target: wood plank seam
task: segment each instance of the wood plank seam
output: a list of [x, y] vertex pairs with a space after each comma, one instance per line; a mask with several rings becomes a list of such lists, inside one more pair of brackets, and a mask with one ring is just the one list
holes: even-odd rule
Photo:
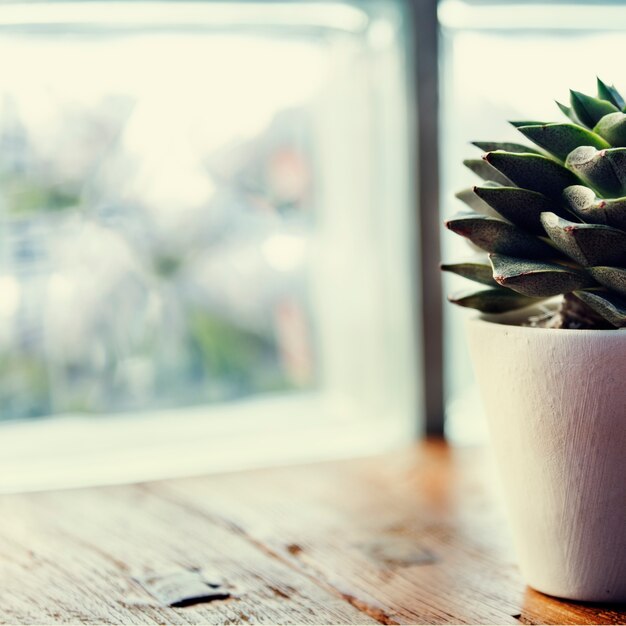
[[227, 518], [197, 507], [191, 503], [169, 493], [159, 490], [159, 496], [173, 504], [183, 507], [187, 511], [205, 519], [209, 518], [214, 523], [220, 525], [227, 530], [236, 534], [269, 557], [277, 560], [306, 577], [316, 585], [332, 593], [347, 602], [360, 612], [386, 626], [399, 626], [400, 622], [395, 621], [381, 608], [373, 605], [350, 594], [342, 592], [326, 579], [321, 571], [316, 570], [315, 575], [306, 569], [295, 565], [300, 562], [297, 556], [300, 551], [295, 544], [288, 547], [288, 552], [295, 556], [297, 560], [287, 559], [265, 544], [250, 534], [238, 524]]
[[[316, 624], [625, 624], [626, 606], [588, 605], [550, 598], [525, 587], [516, 566], [500, 509], [489, 482], [483, 450], [453, 450], [427, 442], [405, 452], [378, 458], [163, 481], [148, 484], [5, 496], [0, 499], [0, 624], [171, 624], [175, 625]], [[177, 609], [152, 596], [135, 582], [136, 576], [162, 576], [180, 570], [199, 570], [208, 581], [221, 581], [234, 597]]]

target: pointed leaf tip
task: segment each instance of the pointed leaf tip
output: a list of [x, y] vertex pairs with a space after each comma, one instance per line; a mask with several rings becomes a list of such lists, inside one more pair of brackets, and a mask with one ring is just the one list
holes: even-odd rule
[[509, 152], [526, 153], [531, 152], [540, 153], [532, 147], [514, 142], [479, 141], [472, 141], [472, 145], [480, 149], [484, 152], [490, 152], [500, 150]]
[[557, 264], [510, 257], [491, 253], [490, 258], [493, 268], [494, 277], [497, 283], [529, 297], [549, 297], [592, 286], [596, 283], [591, 278], [582, 272], [575, 269]]
[[526, 126], [517, 128], [524, 136], [560, 160], [565, 161], [568, 155], [579, 146], [592, 146], [598, 149], [604, 149], [612, 147], [604, 138], [597, 134], [576, 124], [568, 123], [554, 123], [537, 126]]
[[575, 113], [571, 108], [564, 104], [560, 102], [555, 100], [555, 102], [562, 113], [567, 117], [574, 123], [580, 125], [581, 123]]
[[491, 265], [473, 262], [463, 262], [465, 263], [447, 264], [443, 264], [440, 266], [442, 271], [450, 272], [462, 277], [488, 286], [495, 287], [498, 285], [493, 278]]
[[626, 105], [625, 101], [621, 95], [613, 85], [609, 85], [596, 76], [597, 82], [598, 98], [608, 101], [619, 109], [623, 109]]
[[589, 128], [593, 128], [604, 115], [618, 111], [618, 108], [610, 102], [593, 97], [574, 90], [570, 90], [570, 99], [571, 107], [579, 120], [583, 124]]
[[516, 128], [518, 128], [521, 126], [538, 125], [542, 125], [546, 123], [547, 122], [542, 121], [532, 120], [521, 120], [519, 121], [509, 120], [508, 123]]
[[502, 220], [471, 213], [465, 213], [446, 221], [446, 227], [456, 233], [467, 238], [475, 245], [488, 252], [493, 252], [513, 256], [524, 256], [530, 258], [550, 258], [559, 254], [556, 250], [540, 239], [525, 232], [512, 224]]
[[496, 169], [512, 181], [518, 187], [537, 192], [556, 200], [560, 201], [562, 192], [565, 187], [581, 183], [574, 173], [552, 159], [547, 157], [535, 154], [522, 154], [503, 152], [492, 152], [485, 156], [486, 160]]
[[537, 192], [522, 188], [502, 186], [498, 187], [476, 186], [473, 193], [501, 216], [525, 230], [537, 235], [546, 235], [540, 220], [540, 213], [549, 211], [558, 212], [560, 203], [556, 202]]
[[542, 214], [541, 219], [547, 234], [556, 246], [565, 254], [582, 266], [615, 265], [622, 265], [626, 260], [626, 232], [607, 226], [598, 224], [582, 224], [569, 221], [559, 217], [555, 214], [547, 212]]
[[463, 161], [463, 164], [474, 173], [484, 180], [487, 181], [492, 181], [504, 185], [511, 185], [511, 181], [500, 172], [491, 166], [485, 158], [485, 154], [479, 159], [467, 159]]
[[588, 271], [593, 277], [599, 283], [622, 296], [626, 296], [626, 269], [617, 267], [600, 266], [588, 268]]
[[626, 300], [622, 297], [602, 289], [592, 290], [583, 290], [573, 292], [576, 297], [593, 309], [601, 316], [614, 326], [618, 328], [622, 328], [626, 327]]
[[447, 297], [449, 301], [460, 306], [471, 308], [475, 309], [484, 313], [495, 314], [503, 313], [526, 307], [537, 303], [541, 299], [530, 298], [511, 290], [498, 287], [476, 291], [464, 292]]

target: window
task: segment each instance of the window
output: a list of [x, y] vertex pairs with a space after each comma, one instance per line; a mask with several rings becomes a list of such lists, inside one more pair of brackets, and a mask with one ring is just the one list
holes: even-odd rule
[[403, 2], [385, 2], [3, 3], [0, 9], [0, 58], [5, 59], [0, 78], [0, 488], [12, 489], [134, 479], [377, 450], [399, 443], [413, 431], [420, 391], [412, 319], [412, 203], [410, 123], [412, 111]]
[[[478, 2], [446, 0], [438, 7], [443, 32], [442, 43], [443, 69], [441, 85], [442, 95], [442, 152], [445, 156], [442, 172], [442, 210], [447, 216], [464, 205], [453, 197], [455, 192], [474, 183], [476, 178], [461, 166], [461, 161], [477, 152], [468, 142], [475, 140], [523, 140], [506, 120], [529, 119], [556, 121], [563, 119], [555, 103], [536, 94], [562, 94], [562, 100], [567, 101], [570, 88], [587, 91], [596, 87], [588, 82], [599, 72], [604, 81], [619, 83], [623, 78], [619, 53], [626, 45], [626, 7], [618, 3], [604, 5], [600, 11], [598, 3], [580, 2], [537, 3], [533, 2]], [[453, 441], [466, 442], [483, 440], [485, 433], [479, 401], [466, 352], [462, 317], [468, 313], [455, 307], [446, 307], [445, 327], [448, 398], [446, 432]], [[466, 258], [468, 250], [461, 238], [445, 235], [443, 257], [447, 259]], [[446, 290], [451, 291], [465, 287], [462, 280], [446, 277]]]

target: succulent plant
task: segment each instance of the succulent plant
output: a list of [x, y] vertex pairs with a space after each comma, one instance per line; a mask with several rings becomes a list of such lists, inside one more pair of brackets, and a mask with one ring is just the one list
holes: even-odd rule
[[456, 194], [470, 208], [446, 222], [447, 228], [465, 237], [483, 252], [484, 260], [442, 265], [442, 269], [480, 283], [481, 287], [450, 298], [451, 302], [487, 313], [502, 313], [545, 302], [546, 315], [540, 325], [564, 328], [626, 328], [626, 103], [617, 90], [598, 79], [598, 97], [571, 91], [570, 106], [556, 103], [569, 120], [564, 122], [513, 121], [512, 125], [537, 147], [529, 147], [518, 143], [478, 142], [473, 144], [485, 152], [481, 158], [463, 162], [485, 182]]

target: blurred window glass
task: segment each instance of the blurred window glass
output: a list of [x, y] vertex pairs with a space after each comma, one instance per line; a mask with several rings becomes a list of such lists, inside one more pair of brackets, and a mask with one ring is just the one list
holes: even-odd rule
[[402, 2], [202, 3], [3, 3], [0, 9], [0, 300], [0, 421], [75, 414], [83, 416], [155, 412], [188, 407], [213, 407], [244, 400], [251, 417], [259, 410], [256, 399], [292, 398], [341, 419], [400, 421], [414, 418], [416, 380], [412, 354], [409, 148], [406, 49]]

